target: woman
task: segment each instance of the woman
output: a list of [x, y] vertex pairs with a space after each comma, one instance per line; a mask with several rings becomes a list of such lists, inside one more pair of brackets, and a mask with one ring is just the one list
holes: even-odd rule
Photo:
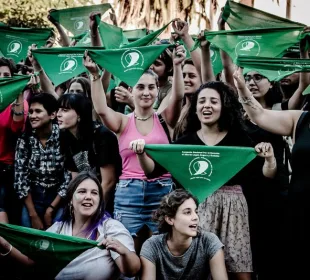
[[[153, 106], [158, 94], [158, 82], [156, 74], [151, 70], [147, 70], [132, 89], [132, 93], [135, 106], [134, 112], [130, 115], [124, 115], [116, 112], [107, 106], [106, 97], [101, 83], [97, 65], [91, 60], [86, 51], [83, 63], [92, 75], [91, 91], [94, 107], [104, 124], [117, 135], [119, 142], [119, 148], [123, 163], [123, 171], [115, 193], [115, 210], [114, 212], [115, 218], [122, 222], [129, 231], [135, 238], [136, 251], [139, 252], [143, 241], [158, 230], [155, 223], [151, 221], [151, 214], [159, 205], [161, 197], [171, 191], [172, 187], [171, 175], [167, 173], [153, 180], [147, 180], [147, 179], [137, 160], [135, 155], [129, 148], [130, 141], [139, 138], [144, 138], [148, 143], [169, 144], [168, 136], [165, 131], [164, 125], [169, 126], [173, 128], [177, 121], [180, 113], [184, 90], [183, 87], [181, 64], [185, 57], [185, 52], [183, 46], [177, 46], [173, 53], [174, 75], [172, 93], [170, 105], [162, 112], [155, 113]], [[142, 232], [146, 235], [142, 238]]]
[[84, 77], [76, 77], [71, 80], [68, 86], [68, 93], [76, 94], [80, 94], [84, 95], [91, 100], [90, 83], [88, 79]]
[[[217, 191], [200, 204], [198, 210], [201, 226], [204, 230], [216, 233], [225, 246], [224, 251], [227, 270], [238, 279], [250, 279], [252, 270], [252, 258], [250, 244], [247, 203], [242, 191], [243, 186], [248, 185], [257, 178], [261, 176], [261, 164], [259, 160], [254, 160], [227, 182]], [[233, 90], [222, 82], [210, 82], [202, 85], [193, 97], [188, 117], [187, 135], [174, 142], [176, 144], [204, 145], [213, 146], [228, 146], [247, 147], [252, 146], [252, 142], [243, 129], [241, 110]], [[259, 156], [264, 157], [263, 173], [265, 177], [273, 178], [277, 169], [272, 147], [269, 143], [260, 143], [255, 148]], [[144, 150], [145, 141], [138, 140], [131, 142], [131, 149], [137, 153], [139, 161], [145, 172], [151, 178], [154, 174], [158, 174], [160, 168], [156, 165], [152, 159], [145, 155]]]
[[[86, 251], [71, 262], [59, 272], [55, 279], [118, 279], [120, 272], [129, 277], [134, 275], [140, 270], [140, 261], [134, 251], [133, 241], [129, 233], [122, 224], [117, 221], [112, 219], [105, 213], [104, 208], [103, 192], [99, 182], [94, 174], [87, 172], [83, 172], [70, 182], [65, 200], [65, 206], [63, 214], [59, 222], [55, 223], [46, 231], [99, 241], [98, 246], [105, 245], [106, 249], [94, 248]], [[35, 263], [16, 248], [12, 247], [6, 256], [26, 266], [33, 266]], [[2, 239], [0, 243], [1, 247], [1, 252], [12, 246]]]
[[197, 199], [188, 192], [184, 190], [175, 190], [163, 198], [159, 208], [154, 214], [154, 218], [159, 224], [160, 235], [156, 235], [148, 239], [143, 245], [140, 256], [142, 265], [142, 273], [141, 280], [170, 279], [177, 279], [181, 280], [190, 279], [207, 279], [210, 274], [213, 280], [228, 280], [224, 258], [223, 245], [215, 234], [208, 232], [199, 232], [198, 228], [199, 218], [197, 213], [198, 203]]
[[292, 136], [294, 143], [292, 151], [292, 175], [289, 190], [289, 200], [290, 220], [289, 218], [290, 227], [289, 231], [291, 235], [288, 249], [291, 256], [295, 256], [291, 260], [289, 268], [291, 278], [298, 279], [303, 279], [308, 272], [308, 266], [309, 258], [304, 256], [304, 247], [296, 244], [307, 244], [308, 240], [308, 230], [305, 229], [310, 216], [310, 209], [308, 199], [310, 194], [309, 181], [309, 154], [310, 148], [308, 142], [309, 136], [309, 112], [305, 112], [296, 110], [280, 111], [276, 111], [265, 109], [260, 105], [246, 86], [242, 73], [242, 69], [238, 68], [234, 74], [235, 84], [238, 90], [239, 99], [250, 118], [260, 127], [272, 133], [288, 136]]
[[[102, 125], [95, 124], [92, 119], [92, 106], [90, 100], [81, 94], [69, 94], [62, 95], [58, 101], [59, 107], [57, 114], [58, 123], [61, 130], [60, 145], [61, 143], [61, 150], [65, 156], [65, 168], [71, 172], [74, 178], [80, 171], [94, 170], [100, 179], [104, 194], [106, 206], [108, 201], [113, 202], [113, 191], [121, 173], [122, 165], [118, 149], [118, 142], [115, 134]], [[109, 211], [114, 208], [109, 207]]]

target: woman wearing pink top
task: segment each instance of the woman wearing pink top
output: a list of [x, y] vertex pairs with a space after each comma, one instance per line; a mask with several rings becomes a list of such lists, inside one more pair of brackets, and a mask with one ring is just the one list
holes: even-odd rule
[[[102, 120], [105, 126], [117, 134], [119, 142], [119, 148], [122, 159], [123, 169], [122, 174], [116, 188], [114, 206], [114, 215], [116, 219], [122, 222], [134, 238], [137, 253], [139, 253], [142, 243], [146, 239], [153, 233], [157, 232], [157, 225], [151, 220], [152, 212], [158, 208], [161, 198], [172, 190], [173, 183], [170, 174], [165, 174], [157, 178], [150, 180], [146, 177], [140, 165], [136, 155], [132, 151], [129, 146], [131, 141], [139, 138], [143, 138], [147, 144], [169, 144], [168, 137], [160, 120], [161, 118], [169, 127], [173, 129], [177, 122], [180, 114], [184, 92], [184, 86], [181, 65], [185, 58], [185, 49], [181, 46], [177, 46], [173, 53], [173, 61], [174, 73], [172, 89], [172, 93], [169, 106], [161, 112], [154, 113], [153, 105], [158, 94], [158, 82], [157, 75], [151, 70], [146, 71], [134, 87], [130, 89], [135, 107], [134, 113], [128, 115], [124, 115], [113, 110], [107, 106], [105, 94], [100, 79], [98, 67], [85, 52], [84, 65], [88, 69], [92, 76], [91, 89], [91, 94], [95, 110]], [[146, 226], [146, 230], [140, 230]]]

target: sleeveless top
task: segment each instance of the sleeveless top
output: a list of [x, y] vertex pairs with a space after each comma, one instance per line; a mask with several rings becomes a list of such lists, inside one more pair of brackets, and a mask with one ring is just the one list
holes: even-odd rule
[[[150, 133], [145, 136], [140, 133], [137, 128], [135, 121], [134, 114], [130, 115], [128, 122], [124, 130], [121, 134], [119, 138], [119, 149], [122, 160], [123, 170], [120, 179], [135, 179], [148, 180], [144, 172], [141, 167], [136, 155], [133, 151], [129, 149], [129, 145], [131, 141], [139, 139], [144, 139], [146, 144], [169, 144], [168, 138], [160, 122], [157, 114], [155, 113], [153, 116], [153, 127]], [[160, 177], [161, 178], [170, 178], [171, 176], [168, 172]], [[159, 179], [155, 178], [154, 180]]]
[[304, 193], [310, 194], [310, 160], [309, 162], [310, 154], [310, 112], [303, 112], [299, 119], [296, 127], [295, 136], [295, 143], [292, 150], [292, 175], [290, 189], [290, 193]]

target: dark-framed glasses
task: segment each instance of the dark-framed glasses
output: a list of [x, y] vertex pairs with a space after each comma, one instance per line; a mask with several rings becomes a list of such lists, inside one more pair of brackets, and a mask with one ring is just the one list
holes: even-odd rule
[[261, 81], [261, 80], [265, 78], [263, 75], [257, 74], [253, 74], [255, 75], [245, 75], [245, 77], [244, 78], [246, 83], [249, 83], [251, 80], [252, 78], [254, 82], [257, 83]]

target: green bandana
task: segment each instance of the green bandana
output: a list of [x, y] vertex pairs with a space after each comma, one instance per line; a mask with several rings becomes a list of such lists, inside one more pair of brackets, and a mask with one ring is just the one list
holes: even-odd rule
[[303, 91], [302, 95], [308, 95], [310, 92], [310, 85]]
[[26, 58], [27, 56], [28, 47], [32, 44], [36, 44], [39, 48], [45, 45], [46, 41], [49, 37], [53, 36], [52, 29], [28, 28], [18, 28], [12, 27], [0, 26], [0, 51], [5, 57], [13, 59], [17, 63]]
[[228, 181], [244, 167], [256, 157], [256, 153], [254, 148], [228, 147], [223, 147], [188, 145], [146, 145], [145, 150], [154, 160], [169, 171], [172, 175], [184, 188], [188, 190], [202, 202], [210, 195], [222, 186]]
[[140, 78], [146, 69], [150, 68], [149, 67], [164, 50], [171, 45], [165, 44], [163, 45], [156, 45], [137, 48], [120, 49], [106, 50], [99, 50], [93, 49], [89, 50], [89, 54], [94, 61], [102, 67], [108, 71], [116, 77], [130, 86], [134, 86]]
[[146, 46], [152, 44], [157, 38], [168, 26], [172, 21], [169, 22], [169, 23], [160, 29], [149, 34], [133, 42], [126, 45], [123, 45], [122, 48], [132, 48]]
[[300, 23], [294, 22], [284, 18], [276, 16], [254, 8], [232, 1], [228, 0], [225, 5], [224, 10], [222, 16], [225, 21], [226, 21], [230, 28], [234, 30], [239, 29], [250, 29], [261, 28], [284, 27], [304, 27], [305, 25]]
[[26, 86], [30, 79], [30, 76], [18, 75], [15, 76], [6, 78], [0, 78], [0, 112], [1, 112], [6, 108], [13, 102]]
[[0, 223], [0, 235], [20, 251], [31, 259], [36, 262], [36, 269], [44, 273], [47, 278], [55, 278], [56, 275], [73, 260], [85, 251], [96, 247], [98, 243], [95, 241], [69, 236], [34, 229], [13, 225]]
[[[217, 47], [225, 51], [235, 62], [236, 56], [248, 56], [271, 57], [276, 57], [281, 55], [284, 51], [298, 42], [308, 34], [302, 33], [303, 27], [290, 27], [288, 28], [273, 28], [249, 30], [231, 30], [227, 31], [205, 32], [206, 39]], [[199, 45], [195, 44], [194, 49]]]
[[236, 61], [237, 65], [244, 68], [243, 74], [245, 74], [251, 71], [255, 71], [266, 77], [270, 81], [279, 81], [285, 77], [297, 72], [310, 72], [310, 59], [287, 59], [275, 58], [253, 57], [238, 57]]
[[127, 30], [123, 30], [123, 32], [125, 36], [128, 40], [130, 42], [132, 42], [142, 38], [143, 37], [147, 35], [147, 29], [145, 28], [141, 29]]
[[116, 49], [120, 48], [121, 45], [125, 45], [129, 43], [128, 42], [127, 38], [123, 35], [123, 31], [122, 28], [116, 27], [118, 26], [111, 25], [101, 21], [99, 17], [100, 16], [96, 16], [96, 20], [98, 27], [99, 35], [100, 33], [101, 40], [106, 49]]
[[75, 47], [91, 47], [92, 45], [91, 41], [90, 32], [88, 31], [80, 35], [84, 35], [79, 37], [81, 38], [74, 38], [78, 40], [78, 41], [75, 45]]
[[[61, 48], [47, 48], [37, 49], [32, 51], [33, 55], [38, 61], [50, 79], [54, 84], [56, 86], [66, 81], [87, 71], [83, 64], [83, 56], [86, 49], [99, 49], [96, 47], [65, 47]], [[99, 48], [100, 49], [104, 48]]]
[[102, 16], [105, 12], [111, 8], [111, 4], [99, 4], [101, 5], [96, 5], [79, 7], [64, 9], [53, 11], [50, 14], [55, 21], [59, 23], [73, 34], [75, 35], [83, 33], [89, 30], [89, 17], [90, 13], [95, 12], [100, 12]]
[[215, 75], [219, 74], [223, 70], [222, 59], [221, 61], [220, 50], [215, 45], [211, 44], [210, 47], [210, 56], [213, 70], [214, 74]]

